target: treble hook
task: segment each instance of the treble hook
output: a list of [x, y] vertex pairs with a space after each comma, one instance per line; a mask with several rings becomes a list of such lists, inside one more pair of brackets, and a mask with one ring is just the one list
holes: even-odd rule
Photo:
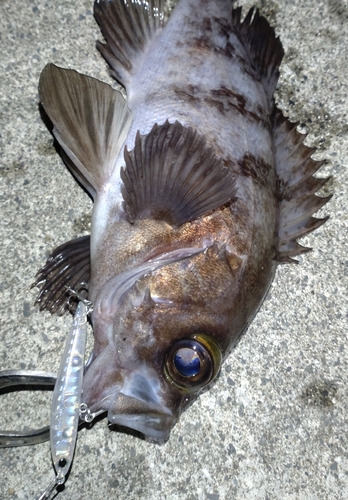
[[51, 481], [49, 485], [46, 489], [40, 496], [37, 500], [49, 500], [57, 487], [63, 484], [65, 480], [65, 476], [61, 473], [62, 474], [57, 474], [57, 476]]
[[68, 308], [74, 315], [76, 311], [76, 308], [73, 308], [71, 303], [71, 299], [77, 299], [81, 302], [87, 306], [87, 315], [89, 315], [93, 310], [93, 306], [92, 302], [87, 299], [83, 294], [83, 292], [88, 292], [89, 287], [88, 283], [82, 282], [80, 284], [75, 287], [75, 289], [73, 289], [69, 286], [65, 286], [67, 294], [69, 295], [68, 304]]

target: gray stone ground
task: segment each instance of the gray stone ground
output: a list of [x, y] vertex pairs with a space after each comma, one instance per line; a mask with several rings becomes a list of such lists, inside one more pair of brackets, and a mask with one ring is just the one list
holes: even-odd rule
[[[319, 500], [348, 498], [348, 407], [347, 384], [348, 366], [347, 323], [347, 186], [348, 122], [347, 118], [348, 0], [259, 0], [257, 4], [281, 36], [287, 54], [281, 69], [281, 85], [276, 98], [285, 113], [301, 123], [301, 130], [310, 132], [306, 143], [318, 147], [317, 159], [327, 158], [327, 165], [321, 173], [334, 176], [325, 191], [335, 193], [332, 201], [321, 214], [331, 213], [331, 221], [303, 242], [314, 247], [313, 252], [301, 258], [300, 265], [280, 265], [269, 296], [247, 333], [225, 363], [218, 383], [183, 415], [166, 445], [157, 447], [125, 434], [110, 433], [104, 419], [91, 430], [80, 432], [73, 468], [61, 499], [176, 499]], [[56, 371], [71, 319], [52, 317], [33, 308], [35, 292], [28, 290], [36, 271], [44, 262], [49, 251], [66, 240], [88, 233], [91, 203], [66, 170], [52, 146], [52, 139], [39, 115], [37, 87], [40, 71], [49, 60], [110, 82], [106, 65], [93, 46], [99, 33], [92, 16], [92, 0], [0, 0], [1, 52], [0, 58], [1, 140], [1, 290], [0, 369], [27, 368]], [[0, 500], [34, 499], [53, 477], [49, 443], [32, 447], [0, 450]], [[1, 396], [1, 428], [17, 428], [44, 425], [49, 419], [49, 395], [40, 393]], [[253, 3], [247, 0], [240, 3], [249, 8]]]

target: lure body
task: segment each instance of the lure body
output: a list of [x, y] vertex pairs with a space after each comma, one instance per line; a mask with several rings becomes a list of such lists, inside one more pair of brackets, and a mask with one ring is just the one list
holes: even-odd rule
[[[164, 3], [160, 0], [96, 0], [94, 12], [106, 42], [97, 46], [112, 68], [112, 74], [126, 89], [127, 101], [108, 85], [78, 73], [48, 65], [42, 72], [39, 88], [41, 102], [54, 126], [53, 132], [62, 148], [62, 155], [68, 166], [94, 199], [91, 236], [69, 242], [55, 250], [36, 281], [42, 287], [38, 300], [42, 307], [61, 314], [66, 308], [65, 284], [73, 287], [81, 281], [89, 282], [89, 299], [96, 304], [92, 316], [95, 344], [83, 381], [83, 401], [93, 412], [105, 410], [111, 423], [128, 426], [153, 439], [166, 439], [181, 412], [218, 373], [222, 360], [254, 317], [271, 283], [278, 262], [289, 262], [306, 250], [296, 242], [297, 238], [320, 226], [327, 219], [315, 219], [311, 215], [329, 200], [313, 195], [327, 181], [311, 176], [321, 165], [311, 159], [312, 150], [302, 144], [303, 138], [275, 105], [274, 97], [283, 51], [281, 44], [266, 20], [252, 9], [242, 22], [240, 8], [233, 9], [231, 0], [181, 0], [166, 23], [164, 16]], [[155, 268], [148, 264], [159, 258], [162, 264]]]
[[78, 428], [82, 386], [87, 330], [87, 305], [80, 300], [77, 307], [67, 340], [59, 369], [53, 395], [50, 425], [50, 435], [52, 459], [58, 478], [64, 479], [70, 468], [73, 457], [77, 435]]

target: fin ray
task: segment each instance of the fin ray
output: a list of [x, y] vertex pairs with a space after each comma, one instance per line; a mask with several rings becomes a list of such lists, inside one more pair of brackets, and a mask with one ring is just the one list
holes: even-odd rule
[[94, 15], [97, 22], [106, 41], [106, 43], [97, 42], [97, 47], [103, 56], [112, 68], [112, 75], [121, 83], [125, 86], [128, 82], [130, 73], [135, 64], [138, 57], [145, 49], [146, 46], [151, 40], [161, 29], [164, 25], [164, 0], [139, 0], [135, 2], [128, 0], [96, 0], [94, 4]]
[[49, 63], [41, 73], [39, 87], [40, 99], [44, 109], [54, 126], [53, 133], [62, 147], [67, 158], [67, 165], [89, 191], [93, 198], [114, 169], [114, 163], [123, 144], [130, 126], [131, 114], [122, 95], [105, 83], [72, 70], [63, 69]]
[[279, 69], [284, 53], [279, 37], [276, 37], [275, 32], [266, 19], [260, 15], [259, 11], [254, 7], [250, 9], [243, 21], [241, 21], [242, 8], [239, 7], [232, 10], [232, 24], [237, 30], [250, 52], [252, 66], [261, 79], [271, 104], [273, 96], [279, 76]]
[[38, 304], [41, 311], [46, 309], [53, 314], [63, 315], [68, 308], [69, 297], [66, 292], [66, 285], [73, 289], [82, 282], [88, 284], [90, 280], [90, 236], [84, 236], [58, 246], [52, 253], [47, 260], [45, 265], [38, 271], [36, 279], [32, 286], [41, 288], [35, 303]]
[[320, 219], [311, 216], [330, 200], [332, 196], [320, 197], [314, 194], [325, 185], [329, 178], [317, 178], [312, 176], [324, 162], [314, 161], [311, 157], [315, 149], [307, 147], [303, 143], [305, 135], [298, 132], [295, 124], [286, 119], [279, 109], [275, 107], [272, 119], [275, 150], [275, 165], [278, 178], [278, 195], [280, 202], [280, 206], [278, 237], [278, 248], [277, 257], [279, 261], [286, 262], [296, 261], [292, 257], [311, 250], [297, 243], [296, 239], [308, 234], [325, 223], [328, 217]]
[[125, 158], [126, 168], [121, 170], [121, 177], [124, 184], [122, 190], [124, 205], [128, 218], [131, 223], [140, 218], [151, 218], [159, 220], [164, 220], [170, 224], [178, 226], [193, 219], [200, 217], [230, 201], [234, 197], [235, 187], [235, 182], [231, 173], [206, 145], [205, 139], [190, 127], [184, 127], [178, 122], [170, 124], [167, 120], [163, 126], [154, 125], [149, 134], [142, 136], [137, 134], [134, 148], [130, 153], [125, 147]]

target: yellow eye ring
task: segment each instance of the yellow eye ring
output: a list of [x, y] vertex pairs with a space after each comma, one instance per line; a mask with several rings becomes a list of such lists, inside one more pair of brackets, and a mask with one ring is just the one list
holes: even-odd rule
[[210, 383], [215, 377], [220, 369], [222, 356], [220, 349], [216, 342], [209, 336], [205, 334], [195, 334], [178, 341], [170, 347], [165, 358], [164, 371], [168, 380], [185, 392], [194, 392]]

